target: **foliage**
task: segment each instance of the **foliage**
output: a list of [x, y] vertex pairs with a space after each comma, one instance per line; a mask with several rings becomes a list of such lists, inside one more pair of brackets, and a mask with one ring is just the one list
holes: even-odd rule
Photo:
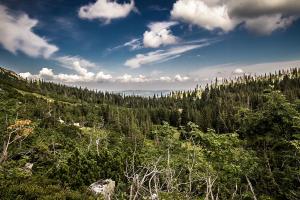
[[[168, 96], [157, 96], [146, 98], [134, 96], [125, 96], [73, 87], [37, 80], [25, 80], [4, 70], [0, 70], [0, 136], [0, 143], [3, 147], [0, 169], [0, 199], [96, 199], [88, 189], [89, 185], [101, 179], [113, 179], [116, 183], [114, 199], [146, 199], [156, 195], [161, 199], [285, 199], [294, 200], [299, 199], [300, 191], [300, 84], [299, 68], [257, 77], [248, 76], [240, 77], [235, 80], [225, 80], [221, 83], [215, 82], [203, 88], [198, 87], [191, 91], [173, 92]], [[31, 169], [26, 168], [26, 164], [33, 164]]]

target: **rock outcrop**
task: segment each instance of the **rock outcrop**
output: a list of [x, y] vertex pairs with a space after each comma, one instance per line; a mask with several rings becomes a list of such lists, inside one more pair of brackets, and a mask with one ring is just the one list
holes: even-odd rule
[[93, 194], [97, 196], [99, 195], [103, 195], [104, 199], [107, 200], [111, 200], [111, 198], [113, 195], [115, 187], [115, 181], [114, 181], [110, 179], [106, 179], [104, 180], [100, 180], [90, 185], [89, 188], [92, 192]]

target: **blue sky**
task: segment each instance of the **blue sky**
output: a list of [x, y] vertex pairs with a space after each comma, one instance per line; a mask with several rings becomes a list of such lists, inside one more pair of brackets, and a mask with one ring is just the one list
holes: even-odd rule
[[221, 79], [246, 74], [260, 74], [293, 67], [298, 67], [300, 63], [300, 0], [179, 0], [175, 1], [147, 0], [110, 1], [106, 0], [45, 0], [41, 1], [35, 0], [0, 0], [0, 65], [16, 71], [25, 78], [40, 78], [51, 81], [74, 85], [78, 85], [105, 90], [152, 89], [191, 89], [197, 84], [205, 84], [217, 77]]

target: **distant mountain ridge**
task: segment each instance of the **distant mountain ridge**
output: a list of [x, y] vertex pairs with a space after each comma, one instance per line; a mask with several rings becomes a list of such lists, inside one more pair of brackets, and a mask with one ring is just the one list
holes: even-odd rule
[[123, 91], [116, 91], [112, 92], [115, 93], [127, 96], [134, 96], [149, 97], [153, 97], [154, 95], [157, 96], [166, 96], [171, 95], [169, 94], [173, 91], [171, 90], [125, 90]]
[[[160, 96], [168, 96], [173, 91], [171, 90], [125, 90], [121, 91], [114, 91], [111, 93], [127, 96], [134, 96], [147, 97]], [[0, 73], [4, 75], [13, 79], [16, 79], [20, 81], [27, 81], [15, 72], [11, 70], [7, 69], [3, 67], [0, 67]]]
[[13, 71], [0, 66], [0, 73], [5, 74], [10, 77], [13, 78], [20, 80], [24, 80], [22, 77], [15, 72]]

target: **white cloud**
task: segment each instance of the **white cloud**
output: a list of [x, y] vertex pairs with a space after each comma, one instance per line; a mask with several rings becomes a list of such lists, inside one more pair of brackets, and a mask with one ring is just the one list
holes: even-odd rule
[[142, 42], [140, 38], [137, 38], [133, 39], [121, 45], [115, 46], [117, 47], [109, 48], [108, 51], [112, 51], [120, 49], [125, 47], [129, 47], [130, 50], [137, 50], [143, 48]]
[[186, 76], [183, 76], [179, 74], [175, 75], [173, 79], [169, 76], [162, 76], [158, 77], [154, 76], [149, 76], [141, 75], [135, 76], [127, 74], [124, 74], [124, 75], [116, 77], [114, 80], [115, 82], [126, 83], [143, 83], [152, 82], [150, 83], [157, 82], [163, 82], [167, 83], [176, 82], [184, 82], [190, 80], [190, 77]]
[[235, 26], [235, 22], [230, 18], [228, 14], [226, 5], [209, 5], [205, 2], [201, 0], [178, 0], [173, 6], [171, 13], [172, 18], [184, 21], [193, 24], [197, 25], [204, 28], [208, 30], [213, 30], [219, 28], [226, 32], [232, 30]]
[[61, 65], [65, 67], [70, 68], [72, 69], [75, 62], [79, 62], [79, 64], [85, 68], [89, 68], [96, 67], [96, 64], [88, 60], [82, 58], [78, 56], [62, 56], [54, 58], [54, 60], [58, 61]]
[[276, 72], [274, 71], [292, 69], [290, 68], [296, 67], [300, 65], [300, 60], [296, 60], [292, 61], [269, 62], [253, 64], [229, 63], [220, 65], [200, 67], [198, 70], [194, 71], [189, 74], [191, 79], [193, 79], [205, 84], [215, 80], [216, 78], [217, 77], [225, 79], [231, 79], [237, 76], [240, 76], [245, 74], [248, 75], [262, 75], [266, 73], [272, 73]]
[[170, 27], [175, 25], [179, 23], [171, 21], [169, 22], [160, 22], [150, 23], [148, 26], [149, 30], [145, 31], [143, 35], [143, 38], [135, 38], [121, 45], [108, 49], [110, 51], [112, 51], [120, 49], [125, 47], [129, 47], [130, 50], [136, 50], [144, 48], [144, 47], [149, 48], [157, 48], [161, 46], [164, 46], [172, 44], [176, 44], [179, 40], [179, 38], [173, 35], [170, 29]]
[[78, 82], [80, 83], [95, 82], [110, 81], [112, 78], [112, 76], [101, 71], [95, 74], [94, 72], [91, 72], [87, 69], [96, 67], [96, 64], [88, 60], [82, 58], [78, 56], [62, 56], [60, 57], [56, 57], [52, 59], [56, 61], [62, 66], [72, 70], [77, 73], [71, 74], [67, 74], [63, 73], [55, 74], [52, 69], [48, 68], [42, 68], [40, 72], [38, 74], [34, 75], [28, 72], [24, 73], [20, 73], [20, 75], [24, 78], [37, 79], [52, 80], [50, 81], [69, 83], [74, 83]]
[[133, 39], [130, 41], [125, 43], [124, 46], [126, 47], [130, 47], [131, 50], [135, 50], [140, 49], [142, 48], [142, 44], [140, 39]]
[[105, 74], [105, 73], [101, 71], [102, 72], [99, 72], [97, 73], [95, 78], [97, 79], [95, 80], [101, 81], [105, 81], [113, 79], [111, 78], [113, 77], [109, 74]]
[[183, 82], [188, 80], [191, 79], [187, 76], [182, 76], [178, 74], [176, 75], [175, 76], [175, 81]]
[[[189, 74], [184, 75], [180, 74], [172, 75], [165, 75], [161, 73], [152, 73], [148, 76], [144, 75], [132, 75], [128, 74], [111, 76], [113, 75], [102, 72], [95, 73], [94, 77], [88, 77], [77, 74], [65, 74], [63, 73], [55, 74], [53, 70], [48, 68], [46, 69], [42, 69], [38, 74], [32, 74], [28, 72], [18, 74], [24, 78], [33, 79], [41, 79], [68, 84], [86, 86], [99, 89], [99, 84], [101, 81], [101, 89], [109, 88], [109, 90], [130, 89], [151, 89], [151, 90], [159, 88], [179, 89], [193, 89], [198, 84], [205, 85], [214, 82], [216, 79], [220, 81], [226, 79], [230, 79], [238, 75], [241, 75], [245, 73], [251, 75], [260, 75], [266, 73], [273, 73], [277, 70], [288, 69], [292, 67], [296, 67], [300, 65], [300, 60], [293, 61], [288, 61], [264, 63], [253, 64], [249, 65], [245, 64], [239, 64], [231, 63], [214, 66], [199, 67], [199, 69], [195, 71], [189, 72]], [[47, 78], [41, 77], [46, 74], [51, 76]]]
[[137, 77], [132, 77], [134, 76], [127, 74], [125, 74], [122, 76], [117, 77], [116, 81], [123, 83], [142, 83], [150, 81], [146, 76], [142, 75], [138, 75]]
[[27, 72], [23, 73], [19, 73], [19, 74], [22, 78], [27, 79], [32, 77], [32, 74], [30, 72]]
[[173, 79], [169, 76], [160, 76], [162, 77], [150, 76], [148, 77], [144, 75], [132, 76], [134, 75], [125, 74], [121, 76], [119, 76], [115, 79], [114, 80], [115, 82], [126, 83], [143, 83], [152, 82], [150, 83], [157, 82], [163, 82], [167, 83], [176, 82], [184, 82], [189, 80], [191, 79], [187, 76], [183, 76], [179, 74], [175, 75]]
[[295, 19], [296, 18], [292, 16], [290, 17], [282, 17], [282, 15], [280, 14], [276, 14], [274, 15], [266, 16], [262, 16], [252, 19], [250, 19], [246, 20], [245, 25], [246, 28], [251, 31], [258, 34], [263, 35], [269, 35], [274, 31], [279, 29], [283, 29], [291, 25]]
[[112, 76], [101, 71], [96, 74], [95, 73], [86, 71], [85, 73], [77, 74], [67, 74], [63, 73], [55, 74], [52, 69], [48, 68], [42, 68], [38, 74], [34, 75], [28, 72], [18, 74], [24, 78], [35, 79], [42, 79], [50, 81], [60, 82], [67, 83], [82, 83], [93, 82], [110, 81], [112, 78]]
[[300, 1], [298, 0], [228, 0], [225, 2], [228, 2], [228, 6], [230, 9], [230, 14], [231, 16], [235, 16], [247, 18], [255, 18], [259, 16], [270, 15], [276, 14], [280, 13], [287, 16], [294, 15], [299, 15], [300, 7]]
[[240, 68], [236, 68], [233, 72], [233, 74], [240, 75], [240, 74], [244, 74], [244, 70]]
[[145, 32], [143, 35], [143, 43], [145, 47], [156, 48], [161, 47], [159, 46], [173, 44], [177, 43], [178, 39], [177, 37], [173, 35], [170, 29], [170, 27], [175, 25], [178, 23], [176, 22], [155, 22], [157, 23], [152, 23], [148, 25], [149, 31], [145, 31]]
[[113, 0], [98, 0], [94, 3], [91, 3], [80, 8], [78, 14], [80, 18], [85, 19], [98, 19], [105, 22], [106, 23], [110, 23], [111, 20], [119, 18], [123, 18], [129, 15], [129, 13], [135, 9], [134, 2], [134, 0], [132, 0], [128, 3], [119, 4], [117, 1]]
[[189, 44], [202, 43], [207, 41], [207, 39], [196, 40], [184, 42], [180, 40], [181, 39], [173, 35], [170, 29], [173, 25], [174, 26], [178, 24], [178, 22], [172, 21], [164, 21], [162, 22], [153, 22], [148, 25], [149, 30], [145, 31], [142, 38], [135, 38], [123, 44], [108, 49], [109, 52], [116, 50], [126, 47], [129, 47], [130, 50], [136, 50], [144, 48], [157, 48], [163, 46], [164, 46], [175, 44], [179, 44], [184, 45]]
[[59, 57], [56, 57], [52, 59], [60, 63], [60, 65], [76, 72], [75, 74], [66, 74], [62, 73], [56, 74], [53, 71], [53, 69], [47, 68], [42, 68], [40, 72], [38, 74], [34, 75], [33, 75], [28, 72], [24, 73], [20, 73], [21, 76], [25, 78], [38, 79], [50, 80], [52, 81], [69, 83], [84, 82], [96, 82], [98, 81], [109, 80], [112, 76], [103, 72], [99, 72], [96, 74], [92, 72], [91, 72], [87, 69], [90, 68], [96, 67], [96, 64], [92, 62], [82, 58], [78, 56], [63, 56]]
[[149, 64], [157, 62], [160, 62], [176, 58], [182, 54], [183, 53], [199, 48], [209, 45], [209, 43], [203, 43], [205, 44], [191, 45], [186, 45], [177, 47], [173, 47], [166, 50], [158, 50], [150, 52], [146, 54], [138, 54], [133, 58], [127, 60], [124, 65], [129, 67], [132, 68], [138, 68], [142, 66], [143, 65]]
[[136, 76], [128, 74], [127, 73], [123, 75], [113, 77], [111, 74], [104, 73], [103, 71], [99, 71], [97, 74], [88, 71], [84, 74], [71, 74], [61, 73], [55, 74], [52, 69], [44, 67], [40, 70], [38, 74], [31, 74], [30, 72], [22, 73], [18, 73], [21, 77], [29, 79], [42, 79], [47, 81], [51, 81], [68, 84], [73, 83], [71, 84], [92, 83], [112, 83], [110, 84], [117, 83], [121, 84], [140, 83], [154, 83], [159, 82], [161, 83], [184, 82], [191, 79], [187, 76], [183, 76], [178, 74], [172, 78], [168, 76], [162, 76], [158, 77], [157, 75], [146, 76], [141, 74]]
[[58, 81], [59, 82], [69, 83], [84, 82], [83, 78], [82, 78], [79, 76], [75, 74], [58, 74], [54, 80]]
[[163, 76], [159, 78], [159, 80], [167, 82], [171, 82], [173, 80], [168, 76]]
[[291, 25], [295, 20], [299, 18], [300, 12], [300, 1], [296, 0], [218, 0], [211, 1], [209, 0], [179, 0], [174, 3], [171, 13], [172, 18], [179, 20], [210, 30], [220, 29], [224, 32], [228, 32], [232, 30], [240, 24], [243, 24], [245, 28], [258, 34], [267, 35], [277, 30], [284, 29]]
[[79, 61], [75, 61], [73, 62], [74, 70], [80, 74], [80, 75], [84, 75], [88, 73], [87, 69], [86, 69], [82, 67], [81, 66]]
[[101, 80], [96, 78], [94, 73], [88, 71], [88, 68], [92, 68], [96, 67], [96, 64], [88, 60], [82, 58], [78, 56], [63, 56], [59, 57], [53, 58], [58, 62], [64, 67], [74, 70], [78, 74], [59, 74], [55, 77], [57, 81], [70, 82], [87, 82], [94, 81], [94, 79]]
[[0, 4], [0, 42], [5, 49], [15, 54], [18, 50], [32, 57], [40, 57], [49, 58], [52, 54], [58, 50], [58, 47], [54, 45], [48, 43], [46, 39], [41, 37], [34, 33], [32, 29], [38, 24], [38, 20], [29, 18], [27, 14], [22, 14], [18, 15], [14, 13], [8, 11], [6, 7]]
[[[62, 57], [57, 57], [53, 59], [55, 60], [61, 64], [62, 66], [73, 70], [77, 72], [81, 77], [86, 77], [83, 79], [89, 79], [93, 77], [94, 75], [94, 73], [90, 72], [88, 72], [87, 68], [91, 68], [96, 67], [96, 64], [88, 60], [82, 58], [78, 56], [60, 56]], [[64, 77], [66, 76], [61, 76]], [[77, 80], [77, 77], [76, 78]]]
[[39, 76], [42, 78], [48, 79], [52, 79], [54, 76], [53, 70], [48, 68], [41, 68], [43, 69], [39, 72]]

